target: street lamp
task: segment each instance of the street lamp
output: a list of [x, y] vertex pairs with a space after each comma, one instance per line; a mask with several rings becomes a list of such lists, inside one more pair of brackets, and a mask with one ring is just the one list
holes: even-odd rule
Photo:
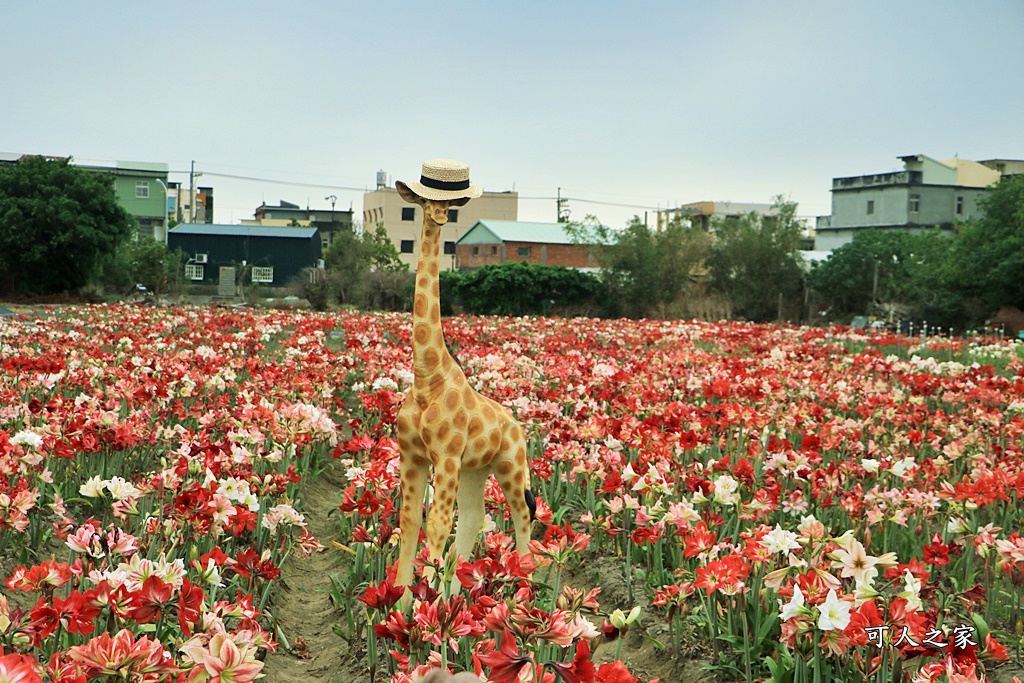
[[333, 244], [333, 240], [335, 229], [335, 204], [337, 199], [336, 195], [332, 195], [326, 196], [324, 200], [330, 200], [332, 209], [331, 216], [331, 222], [330, 237], [329, 242]]
[[164, 233], [164, 243], [168, 244], [168, 234], [169, 230], [168, 221], [168, 217], [170, 212], [169, 205], [169, 192], [168, 187], [164, 181], [158, 177], [154, 179], [160, 184], [164, 191], [165, 196], [164, 207], [163, 225]]

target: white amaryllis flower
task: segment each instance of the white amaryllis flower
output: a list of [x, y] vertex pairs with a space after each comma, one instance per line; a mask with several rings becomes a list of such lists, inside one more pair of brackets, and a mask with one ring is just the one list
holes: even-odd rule
[[138, 498], [142, 493], [130, 483], [121, 477], [116, 476], [105, 482], [107, 489], [115, 500], [121, 500], [129, 497]]
[[10, 443], [14, 445], [19, 445], [28, 446], [34, 448], [40, 448], [43, 444], [43, 439], [41, 436], [30, 430], [22, 430], [17, 433], [10, 439]]
[[905, 590], [899, 593], [898, 596], [907, 599], [907, 612], [922, 608], [922, 602], [919, 594], [922, 584], [921, 580], [917, 578], [907, 569], [904, 576], [905, 582]]
[[878, 562], [878, 558], [868, 555], [860, 541], [851, 538], [846, 548], [840, 548], [832, 553], [833, 560], [833, 568], [843, 567], [841, 576], [846, 578], [853, 577], [857, 583], [864, 583], [878, 575], [878, 570], [875, 566]]
[[789, 602], [782, 606], [780, 617], [781, 621], [786, 621], [806, 611], [805, 604], [805, 600], [799, 585], [795, 585], [793, 595]]
[[862, 467], [868, 472], [877, 474], [879, 470], [880, 465], [880, 461], [876, 459], [868, 458], [864, 458], [861, 462]]
[[764, 536], [760, 541], [760, 545], [769, 552], [775, 554], [783, 554], [801, 547], [794, 532], [782, 529], [778, 523], [775, 528]]
[[636, 621], [640, 614], [641, 609], [640, 606], [636, 606], [630, 611], [629, 615], [625, 615], [620, 608], [615, 610], [609, 615], [609, 620], [614, 626], [620, 630]]
[[739, 485], [738, 481], [729, 475], [723, 474], [715, 480], [714, 484], [715, 488], [714, 493], [714, 497], [715, 501], [729, 506], [734, 505], [739, 501], [740, 497], [737, 491]]
[[84, 496], [92, 498], [102, 496], [104, 491], [106, 488], [106, 484], [98, 475], [92, 477], [80, 486], [79, 493]]
[[827, 595], [826, 599], [819, 607], [819, 613], [818, 628], [822, 630], [843, 630], [849, 625], [850, 617], [851, 603], [839, 600], [835, 590], [830, 590]]

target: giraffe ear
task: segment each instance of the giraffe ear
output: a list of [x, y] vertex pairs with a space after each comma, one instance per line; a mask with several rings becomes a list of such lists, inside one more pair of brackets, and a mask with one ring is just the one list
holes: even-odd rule
[[465, 197], [456, 199], [449, 200], [449, 206], [462, 206], [470, 201], [470, 197]]
[[396, 181], [395, 185], [401, 197], [407, 202], [423, 205], [424, 199], [418, 195], [402, 181]]

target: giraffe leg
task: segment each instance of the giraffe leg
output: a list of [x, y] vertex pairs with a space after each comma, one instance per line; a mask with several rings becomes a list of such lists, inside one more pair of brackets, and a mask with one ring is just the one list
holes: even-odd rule
[[[483, 524], [485, 512], [484, 496], [490, 472], [489, 468], [462, 472], [458, 492], [458, 516], [454, 546], [455, 557], [462, 556], [464, 562], [472, 562], [473, 550]], [[452, 593], [458, 590], [460, 584], [456, 578], [452, 585]]]
[[429, 466], [412, 457], [403, 456], [400, 463], [400, 476], [402, 484], [402, 501], [400, 515], [400, 524], [401, 532], [399, 562], [397, 567], [396, 586], [411, 586], [413, 575], [413, 561], [415, 557], [423, 514], [423, 503], [426, 487]]
[[531, 531], [531, 510], [527, 503], [527, 493], [530, 479], [527, 461], [525, 440], [521, 439], [512, 444], [511, 452], [505, 454], [495, 467], [496, 475], [510, 509], [516, 537], [516, 549], [521, 554], [528, 554]]
[[434, 495], [430, 507], [427, 524], [427, 539], [430, 559], [435, 560], [441, 557], [451, 529], [454, 509], [459, 486], [460, 474], [460, 463], [457, 457], [446, 457], [436, 461], [435, 474]]

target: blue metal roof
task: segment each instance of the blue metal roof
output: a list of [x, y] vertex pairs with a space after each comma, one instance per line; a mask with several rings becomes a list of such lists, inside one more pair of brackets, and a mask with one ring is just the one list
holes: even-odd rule
[[170, 234], [185, 235], [211, 235], [288, 238], [310, 239], [319, 231], [314, 227], [298, 227], [276, 226], [184, 223], [176, 226], [170, 230]]

